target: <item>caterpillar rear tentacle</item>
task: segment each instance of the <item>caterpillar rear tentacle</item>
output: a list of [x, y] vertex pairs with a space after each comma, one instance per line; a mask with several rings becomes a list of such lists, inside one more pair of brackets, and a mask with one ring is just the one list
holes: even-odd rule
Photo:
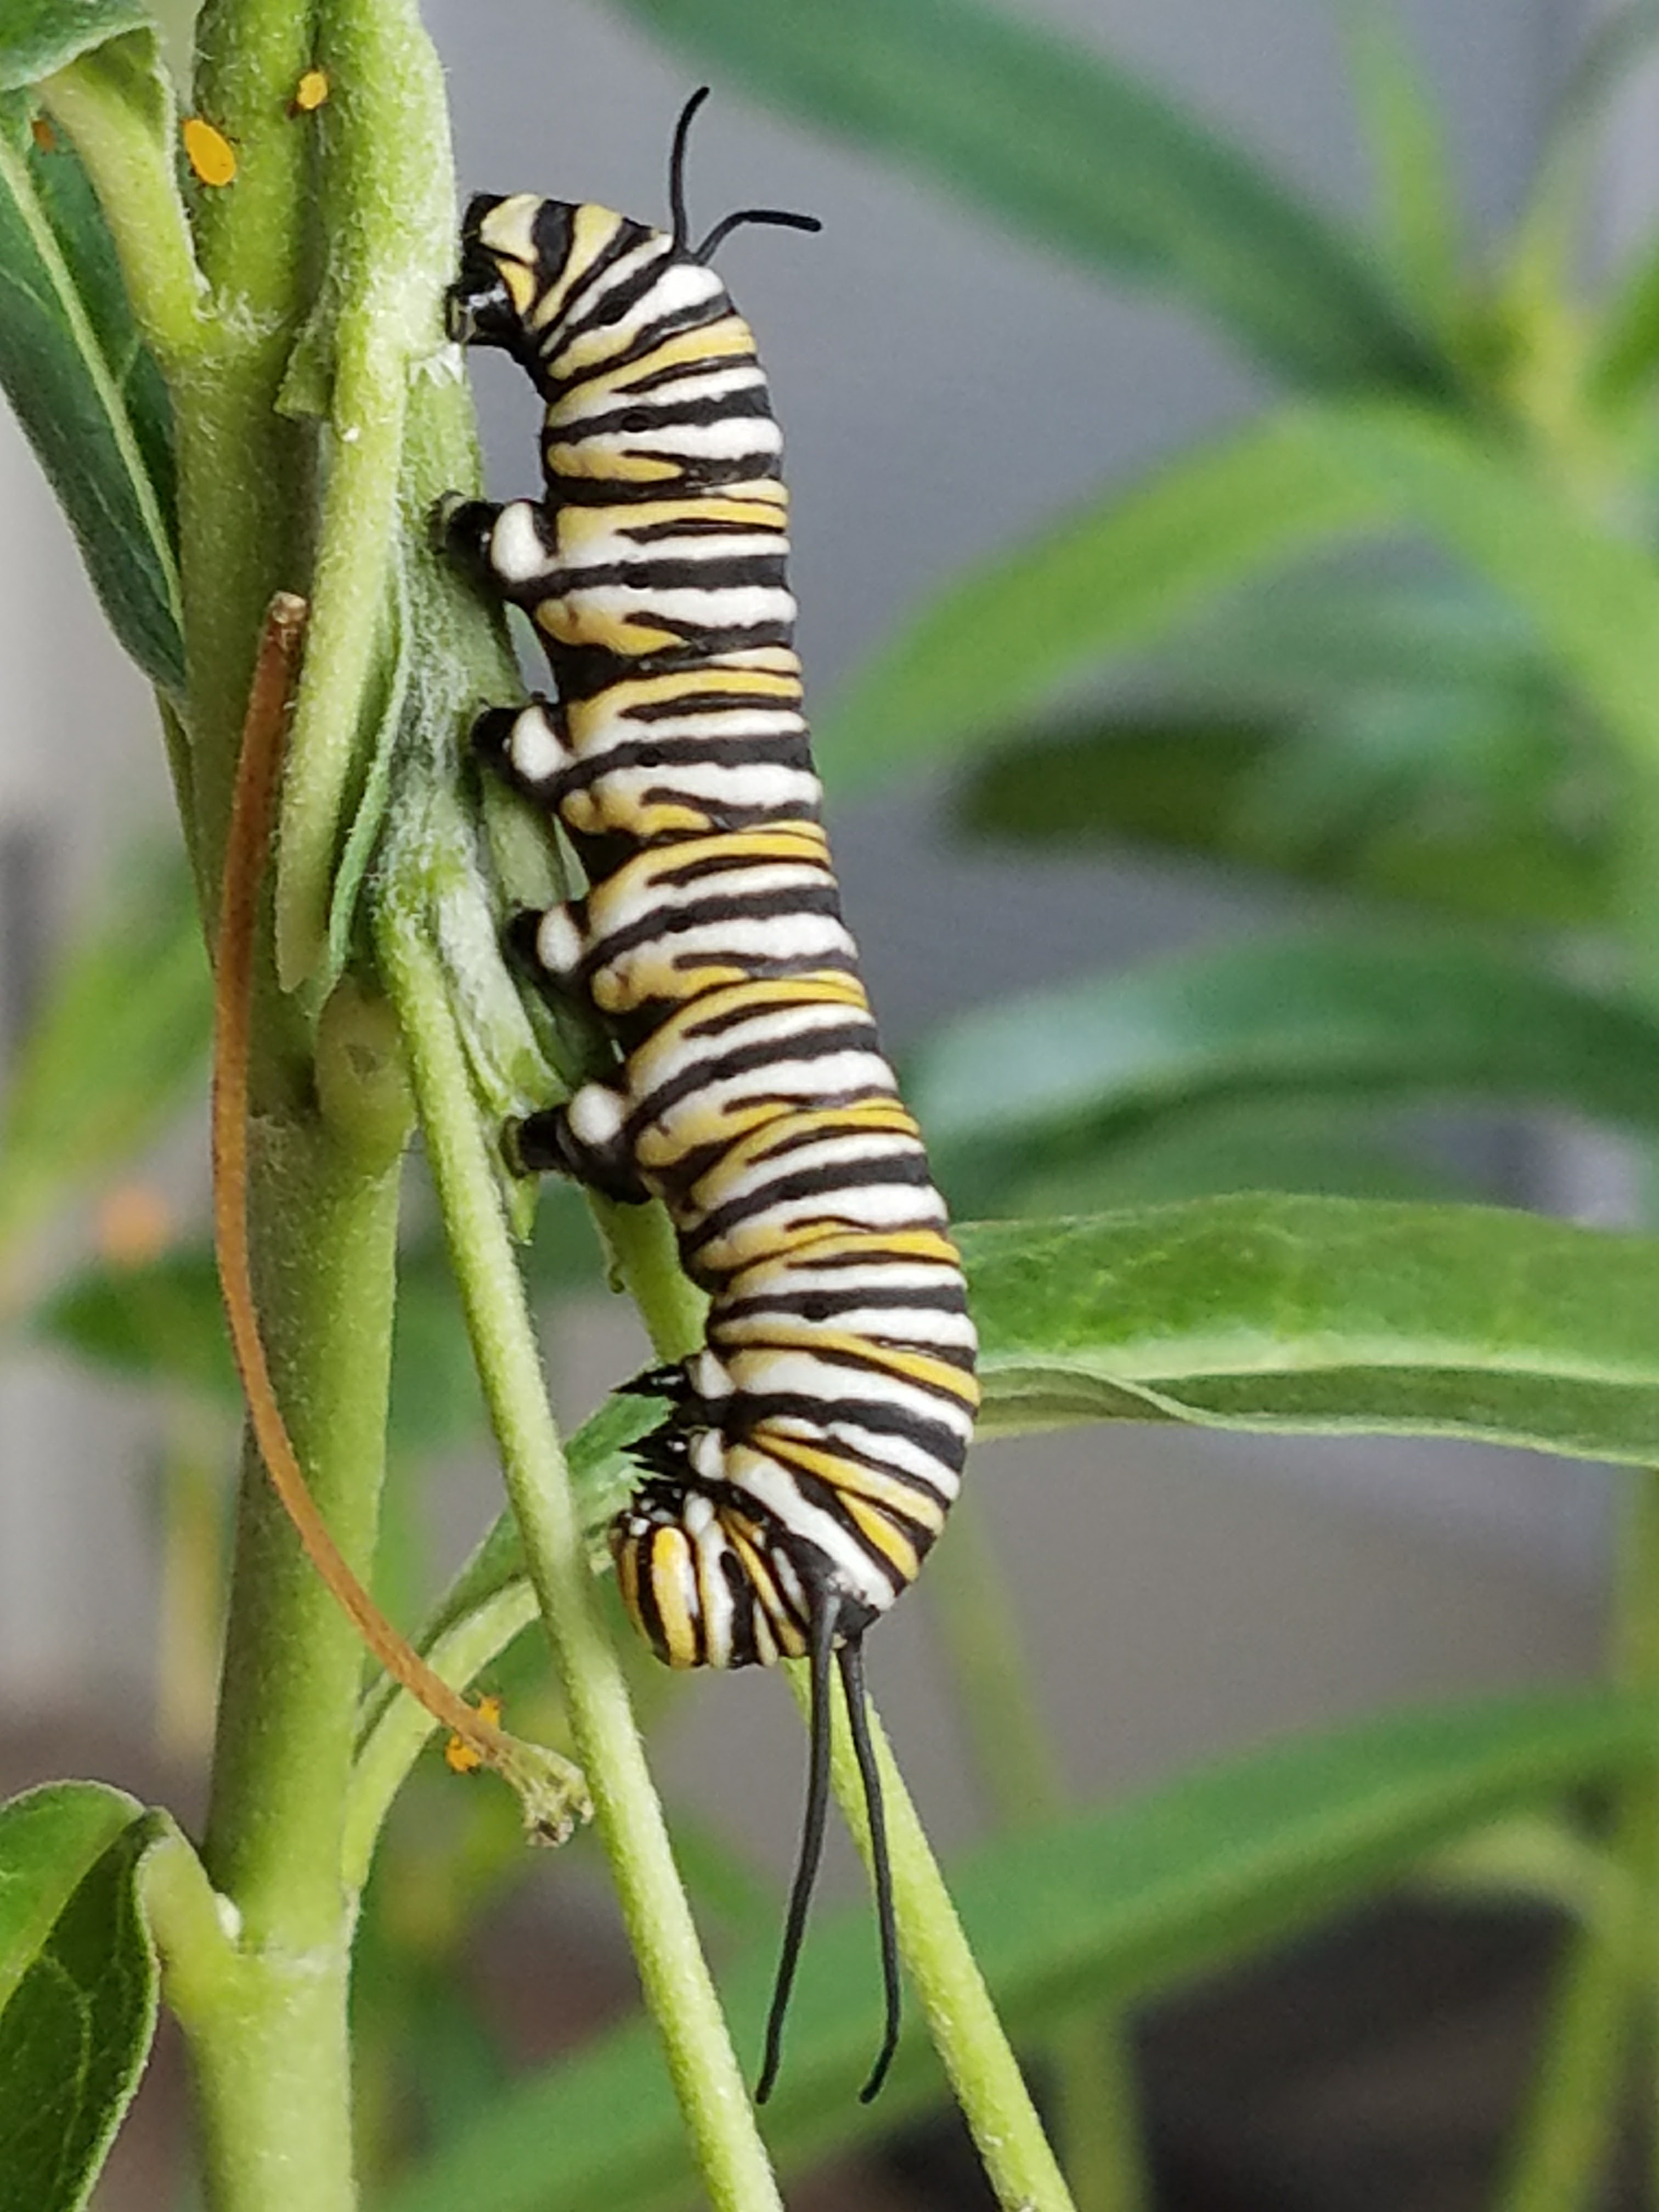
[[663, 1201], [687, 1273], [709, 1297], [704, 1350], [625, 1386], [667, 1399], [665, 1419], [633, 1449], [647, 1476], [610, 1532], [623, 1602], [658, 1656], [676, 1668], [811, 1660], [811, 1730], [807, 1806], [757, 2096], [772, 2087], [824, 1827], [832, 1681], [838, 1670], [867, 1801], [886, 1999], [884, 2036], [865, 2095], [880, 2087], [899, 2033], [899, 1971], [881, 1794], [864, 1701], [862, 1637], [915, 1577], [956, 1494], [979, 1396], [962, 1270], [917, 1131], [880, 1048], [825, 843], [795, 657], [779, 435], [751, 335], [706, 258], [738, 222], [809, 223], [775, 210], [742, 210], [691, 246], [683, 179], [686, 132], [702, 94], [681, 114], [671, 164], [671, 233], [598, 207], [520, 196], [471, 202], [448, 318], [453, 337], [504, 348], [528, 370], [544, 403], [542, 500], [448, 501], [438, 520], [449, 550], [497, 596], [525, 609], [544, 643], [558, 699], [487, 711], [473, 732], [478, 751], [561, 823], [590, 877], [586, 896], [514, 927], [513, 943], [547, 989], [580, 995], [614, 1042], [615, 1070], [509, 1133], [519, 1166], [572, 1174], [615, 1197]]

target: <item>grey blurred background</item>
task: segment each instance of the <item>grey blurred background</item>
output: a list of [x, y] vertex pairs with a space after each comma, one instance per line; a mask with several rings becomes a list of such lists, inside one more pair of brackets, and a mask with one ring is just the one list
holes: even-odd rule
[[[1594, 1654], [1610, 1485], [1604, 1474], [1471, 1449], [1245, 1441], [1123, 1428], [979, 1454], [971, 1474], [1008, 1559], [1041, 1680], [1077, 1786], [1121, 1788], [1267, 1730], [1405, 1698], [1571, 1674]], [[1152, 297], [1104, 290], [888, 169], [770, 118], [720, 85], [693, 139], [690, 189], [704, 218], [757, 201], [819, 214], [821, 238], [749, 231], [722, 255], [724, 272], [759, 334], [787, 437], [808, 691], [823, 697], [921, 592], [1110, 477], [1125, 479], [1260, 403], [1267, 388], [1195, 319]], [[79, 909], [109, 856], [167, 811], [159, 745], [143, 688], [109, 644], [36, 467], [9, 420], [0, 420], [0, 490], [13, 523], [0, 545], [0, 664], [7, 672], [0, 752], [0, 1039], [23, 1015], [45, 953]], [[121, 1395], [41, 1357], [14, 1362], [0, 1377], [0, 1719], [63, 1728], [94, 1711], [112, 1734], [142, 1733], [151, 1707], [156, 1595], [144, 1416]], [[938, 790], [921, 786], [832, 818], [848, 908], [890, 1042], [902, 1048], [936, 1017], [1018, 985], [1272, 925], [1285, 905], [1149, 864], [1015, 863], [950, 853], [936, 825]], [[603, 199], [649, 218], [662, 210], [667, 137], [693, 74], [599, 9], [564, 0], [434, 0], [427, 13], [451, 70], [463, 186]], [[1368, 188], [1346, 86], [1337, 12], [1304, 0], [1052, 0], [1042, 9], [1215, 117], [1316, 197], [1361, 211]], [[1580, 0], [1410, 0], [1399, 9], [1454, 124], [1466, 189], [1483, 224], [1511, 213], [1566, 65], [1595, 10]], [[665, 1755], [674, 1780], [713, 1814], [740, 1805], [750, 1841], [779, 1868], [793, 1848], [800, 1740], [788, 1698], [765, 1678], [696, 1684]], [[948, 1844], [975, 1815], [931, 1656], [924, 1595], [884, 1624], [871, 1653], [875, 1686], [930, 1823]], [[1624, 1164], [1570, 1130], [1492, 1135], [1495, 1176], [1514, 1200], [1613, 1218], [1623, 1202]], [[1644, 83], [1626, 100], [1600, 198], [1608, 241], [1654, 209], [1656, 89]], [[626, 1371], [634, 1354], [626, 1318], [599, 1304], [576, 1316], [555, 1352], [562, 1402], [574, 1418]], [[513, 371], [487, 357], [475, 369], [497, 495], [534, 488], [533, 403]], [[445, 1518], [461, 1536], [495, 1510], [488, 1470], [458, 1468]], [[160, 1166], [181, 1193], [200, 1179], [194, 1137]]]

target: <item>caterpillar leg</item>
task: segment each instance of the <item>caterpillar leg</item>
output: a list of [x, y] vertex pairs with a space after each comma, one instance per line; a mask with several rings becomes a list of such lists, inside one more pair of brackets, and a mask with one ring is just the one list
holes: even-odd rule
[[522, 708], [497, 708], [486, 710], [473, 726], [471, 739], [476, 750], [521, 792], [550, 811], [556, 811], [566, 777], [575, 757], [569, 742], [567, 716], [560, 707], [538, 696]]
[[577, 1090], [567, 1104], [532, 1115], [516, 1125], [510, 1139], [515, 1163], [524, 1172], [560, 1172], [622, 1203], [646, 1203], [651, 1194], [641, 1181], [625, 1138], [629, 1102], [623, 1093], [604, 1083], [588, 1082]]
[[434, 527], [441, 549], [475, 580], [506, 598], [538, 600], [548, 596], [557, 563], [542, 533], [545, 510], [534, 500], [520, 500], [501, 504], [451, 495], [440, 501], [434, 514]]

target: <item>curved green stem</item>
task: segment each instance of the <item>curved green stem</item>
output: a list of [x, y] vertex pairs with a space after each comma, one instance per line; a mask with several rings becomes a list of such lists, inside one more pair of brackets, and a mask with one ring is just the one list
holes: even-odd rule
[[433, 1170], [477, 1360], [537, 1595], [561, 1674], [574, 1737], [593, 1795], [598, 1829], [611, 1864], [647, 1998], [665, 2045], [671, 2076], [715, 2212], [769, 2212], [781, 2203], [678, 1876], [617, 1662], [597, 1613], [583, 1537], [547, 1399], [538, 1350], [460, 1042], [443, 998], [443, 972], [415, 911], [384, 896], [375, 915], [375, 939], [383, 975], [403, 1026]]

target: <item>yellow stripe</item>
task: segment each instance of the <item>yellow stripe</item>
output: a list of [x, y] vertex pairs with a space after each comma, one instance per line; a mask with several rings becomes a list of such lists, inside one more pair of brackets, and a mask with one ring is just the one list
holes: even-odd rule
[[905, 1583], [915, 1581], [922, 1562], [916, 1547], [888, 1516], [857, 1498], [843, 1495], [841, 1502], [847, 1515], [870, 1542], [889, 1560]]
[[684, 1601], [684, 1570], [693, 1569], [691, 1546], [684, 1533], [678, 1527], [653, 1528], [650, 1538], [650, 1576], [652, 1593], [661, 1617], [667, 1664], [686, 1669], [699, 1662], [699, 1642], [691, 1614]]
[[756, 1442], [782, 1463], [821, 1479], [840, 1492], [852, 1492], [911, 1518], [937, 1533], [944, 1526], [945, 1509], [939, 1501], [897, 1476], [883, 1474], [842, 1457], [826, 1447], [819, 1447], [763, 1424], [756, 1431]]
[[[556, 270], [538, 269], [537, 274], [544, 287], [531, 312], [524, 317], [527, 328], [544, 331], [557, 320], [578, 281], [588, 271], [619, 230], [624, 219], [614, 211], [595, 204], [578, 205], [572, 222], [570, 246], [561, 267]], [[494, 214], [485, 221], [482, 236], [488, 246]], [[514, 244], [528, 245], [530, 241], [519, 236]], [[501, 271], [512, 282], [508, 270]]]
[[[650, 353], [608, 370], [600, 369], [582, 378], [582, 397], [586, 401], [592, 394], [623, 396], [637, 379], [684, 365], [690, 368], [705, 360], [756, 356], [756, 344], [751, 330], [741, 316], [733, 312], [712, 324], [666, 338]], [[580, 367], [586, 356], [581, 349], [605, 335], [598, 331], [574, 343], [559, 356], [557, 368], [562, 376]], [[614, 340], [608, 351], [615, 351]]]

